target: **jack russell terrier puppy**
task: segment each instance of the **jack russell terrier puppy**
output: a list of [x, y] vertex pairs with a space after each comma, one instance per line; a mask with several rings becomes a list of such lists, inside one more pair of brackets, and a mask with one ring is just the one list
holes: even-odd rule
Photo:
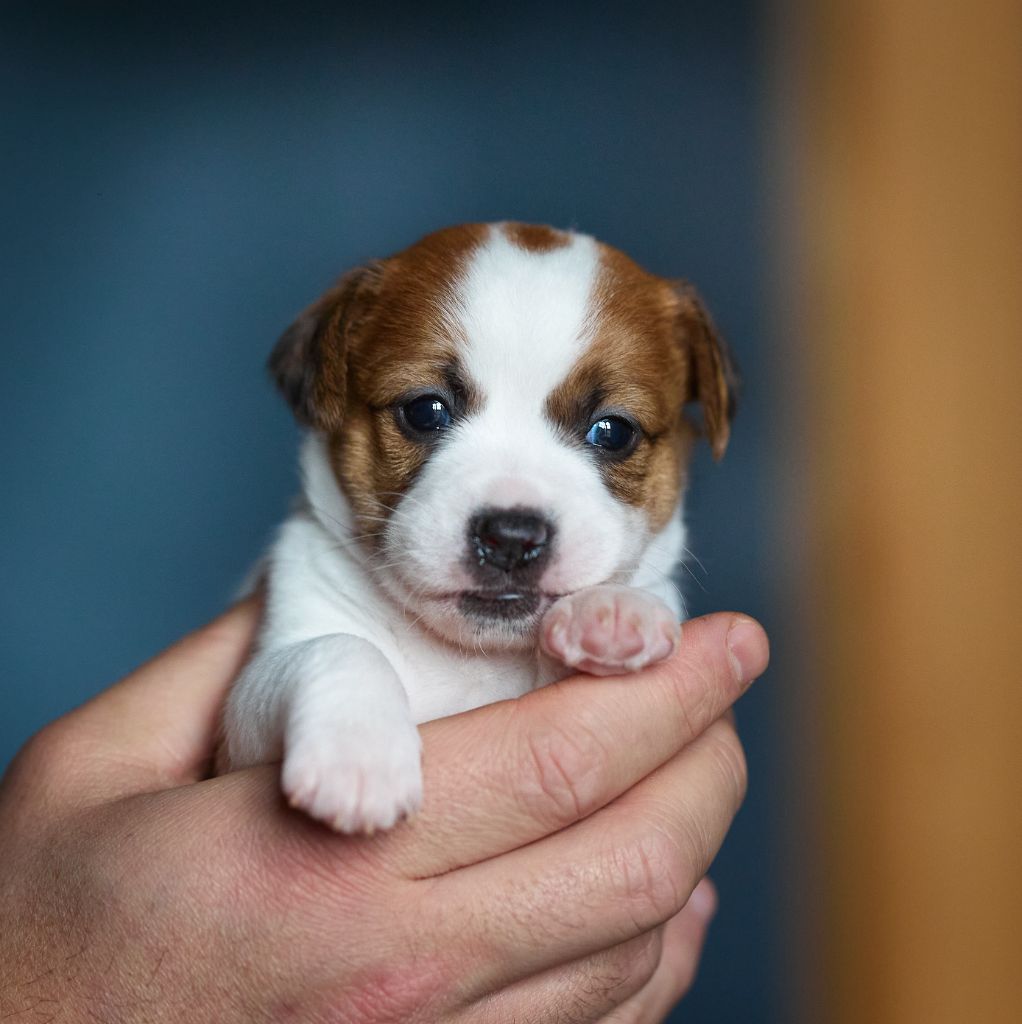
[[418, 723], [519, 695], [574, 672], [607, 675], [633, 672], [669, 656], [680, 640], [680, 600], [671, 577], [685, 550], [680, 498], [696, 429], [682, 412], [687, 403], [701, 403], [704, 431], [718, 459], [728, 443], [733, 391], [730, 363], [708, 315], [689, 285], [650, 275], [622, 253], [585, 235], [515, 222], [442, 229], [398, 254], [347, 273], [282, 336], [270, 359], [271, 374], [307, 431], [301, 450], [303, 500], [281, 529], [266, 559], [266, 610], [257, 646], [226, 701], [221, 768], [232, 769], [283, 759], [282, 788], [291, 804], [344, 833], [388, 828], [420, 807], [422, 790]]

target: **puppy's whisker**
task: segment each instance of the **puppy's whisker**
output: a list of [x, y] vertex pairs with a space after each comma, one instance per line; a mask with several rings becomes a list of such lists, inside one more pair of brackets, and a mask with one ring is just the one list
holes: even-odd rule
[[[412, 494], [403, 494], [399, 492], [377, 492], [377, 503], [383, 508], [392, 513], [397, 514], [408, 504], [418, 505], [420, 507], [429, 511], [428, 507], [423, 501]], [[382, 496], [394, 496], [400, 498], [400, 504], [392, 506], [378, 499]]]
[[708, 571], [696, 554], [689, 548], [683, 545], [682, 550], [686, 558], [682, 561], [687, 563], [687, 559], [690, 559], [698, 566], [705, 576], [709, 575]]
[[353, 537], [346, 541], [337, 542], [332, 546], [332, 550], [346, 552], [357, 551], [364, 539], [373, 537], [373, 534]]
[[[688, 560], [693, 560], [702, 571], [704, 575], [708, 577], [708, 571], [692, 550], [682, 544], [683, 556], [676, 561], [675, 568], [679, 568], [687, 573], [704, 593], [708, 593], [703, 583], [691, 568]], [[648, 542], [647, 553], [658, 554], [669, 558], [673, 552], [665, 543], [653, 539]], [[661, 576], [665, 579], [669, 579], [669, 575], [648, 562], [644, 561], [640, 563], [640, 570], [649, 571]], [[681, 597], [682, 593], [672, 580], [672, 585]]]
[[350, 525], [342, 521], [326, 510], [310, 502], [309, 507], [316, 515], [330, 520], [343, 530], [345, 533], [352, 534], [353, 532]]
[[401, 560], [395, 560], [393, 561], [379, 564], [375, 563], [370, 563], [370, 568], [375, 572], [381, 573], [398, 568], [404, 564]]
[[683, 617], [688, 618], [688, 606], [683, 592], [671, 575], [660, 570], [652, 569], [653, 573], [657, 576], [677, 594], [680, 604]]
[[709, 593], [701, 580], [700, 580], [689, 566], [685, 560], [681, 560], [678, 564], [693, 580], [703, 593]]
[[[368, 540], [372, 540], [384, 536], [385, 532], [381, 530], [371, 531], [356, 531], [326, 511], [316, 506], [310, 506], [316, 514], [329, 519], [336, 524], [347, 537], [346, 541], [337, 542], [334, 546], [334, 550], [345, 551], [358, 550], [360, 544]], [[382, 519], [380, 521], [385, 523], [388, 521]]]
[[423, 618], [425, 614], [425, 610], [419, 612], [411, 622], [409, 628], [414, 628]]

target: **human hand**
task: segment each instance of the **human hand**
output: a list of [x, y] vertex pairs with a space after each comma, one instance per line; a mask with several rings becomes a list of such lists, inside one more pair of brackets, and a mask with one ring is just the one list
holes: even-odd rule
[[529, 695], [423, 726], [426, 799], [419, 817], [387, 834], [353, 839], [336, 836], [283, 805], [274, 765], [205, 780], [223, 696], [246, 654], [259, 610], [247, 601], [34, 737], [14, 761], [0, 789], [0, 1015], [9, 1021], [185, 1021], [434, 1022], [581, 1021], [651, 1022], [660, 1019], [690, 981], [715, 897], [702, 878], [743, 796], [745, 772], [740, 745], [723, 712], [767, 663], [766, 640], [758, 626], [748, 625], [735, 662], [724, 644], [729, 625], [749, 621], [722, 614], [686, 623], [686, 639], [673, 659], [629, 679], [573, 678]]

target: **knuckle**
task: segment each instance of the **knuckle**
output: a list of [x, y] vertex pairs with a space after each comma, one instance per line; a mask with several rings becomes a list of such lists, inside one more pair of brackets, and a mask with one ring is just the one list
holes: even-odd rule
[[672, 695], [679, 716], [689, 740], [699, 735], [742, 695], [742, 688], [734, 679], [729, 667], [719, 661], [700, 655], [700, 651], [688, 652], [682, 643], [684, 655], [671, 661], [666, 676], [672, 689]]
[[527, 723], [524, 730], [523, 755], [526, 761], [517, 793], [527, 812], [545, 825], [559, 827], [584, 817], [597, 808], [606, 759], [602, 746], [591, 731], [581, 727], [569, 730], [546, 722], [537, 729], [533, 723]]
[[19, 788], [37, 791], [51, 791], [64, 789], [71, 769], [76, 759], [73, 739], [64, 719], [59, 719], [36, 732], [24, 745], [10, 764], [6, 778], [10, 784]]
[[633, 925], [638, 931], [646, 931], [663, 923], [680, 910], [686, 900], [691, 887], [691, 869], [687, 866], [692, 858], [686, 856], [677, 839], [660, 829], [655, 829], [633, 840], [629, 845], [615, 850], [610, 869], [614, 872], [618, 892], [629, 908]]

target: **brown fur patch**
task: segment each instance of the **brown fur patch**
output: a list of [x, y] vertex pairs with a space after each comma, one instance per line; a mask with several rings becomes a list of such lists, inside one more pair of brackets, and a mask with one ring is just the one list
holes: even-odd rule
[[355, 332], [348, 335], [346, 348], [336, 347], [323, 370], [336, 383], [345, 379], [346, 408], [343, 425], [329, 431], [329, 446], [335, 471], [358, 517], [363, 536], [371, 540], [381, 529], [380, 518], [388, 518], [433, 450], [431, 444], [410, 439], [399, 427], [393, 407], [410, 393], [430, 388], [468, 412], [478, 400], [459, 370], [457, 327], [444, 316], [444, 304], [469, 257], [485, 236], [484, 225], [468, 225], [435, 232], [397, 255], [381, 262], [379, 283], [370, 310]]
[[697, 399], [713, 409], [706, 417], [716, 453], [726, 445], [727, 414], [719, 399], [728, 391], [718, 364], [711, 362], [711, 353], [717, 352], [715, 336], [697, 318], [706, 312], [690, 290], [681, 292], [674, 283], [646, 272], [620, 251], [601, 244], [601, 268], [594, 295], [595, 337], [589, 348], [547, 402], [548, 414], [567, 434], [581, 440], [596, 417], [624, 410], [642, 427], [639, 443], [628, 458], [616, 459], [595, 453], [608, 487], [623, 501], [645, 510], [653, 531], [664, 527], [674, 511], [696, 432], [682, 413], [686, 402]]
[[299, 421], [320, 430], [336, 429], [343, 419], [346, 401], [347, 365], [345, 356], [350, 338], [356, 335], [372, 307], [382, 276], [382, 264], [374, 263], [350, 271], [300, 315], [279, 340], [269, 358], [268, 367]]
[[505, 236], [515, 245], [530, 252], [539, 253], [546, 253], [566, 246], [571, 241], [571, 235], [567, 232], [558, 230], [548, 226], [515, 222], [509, 222], [502, 225]]

